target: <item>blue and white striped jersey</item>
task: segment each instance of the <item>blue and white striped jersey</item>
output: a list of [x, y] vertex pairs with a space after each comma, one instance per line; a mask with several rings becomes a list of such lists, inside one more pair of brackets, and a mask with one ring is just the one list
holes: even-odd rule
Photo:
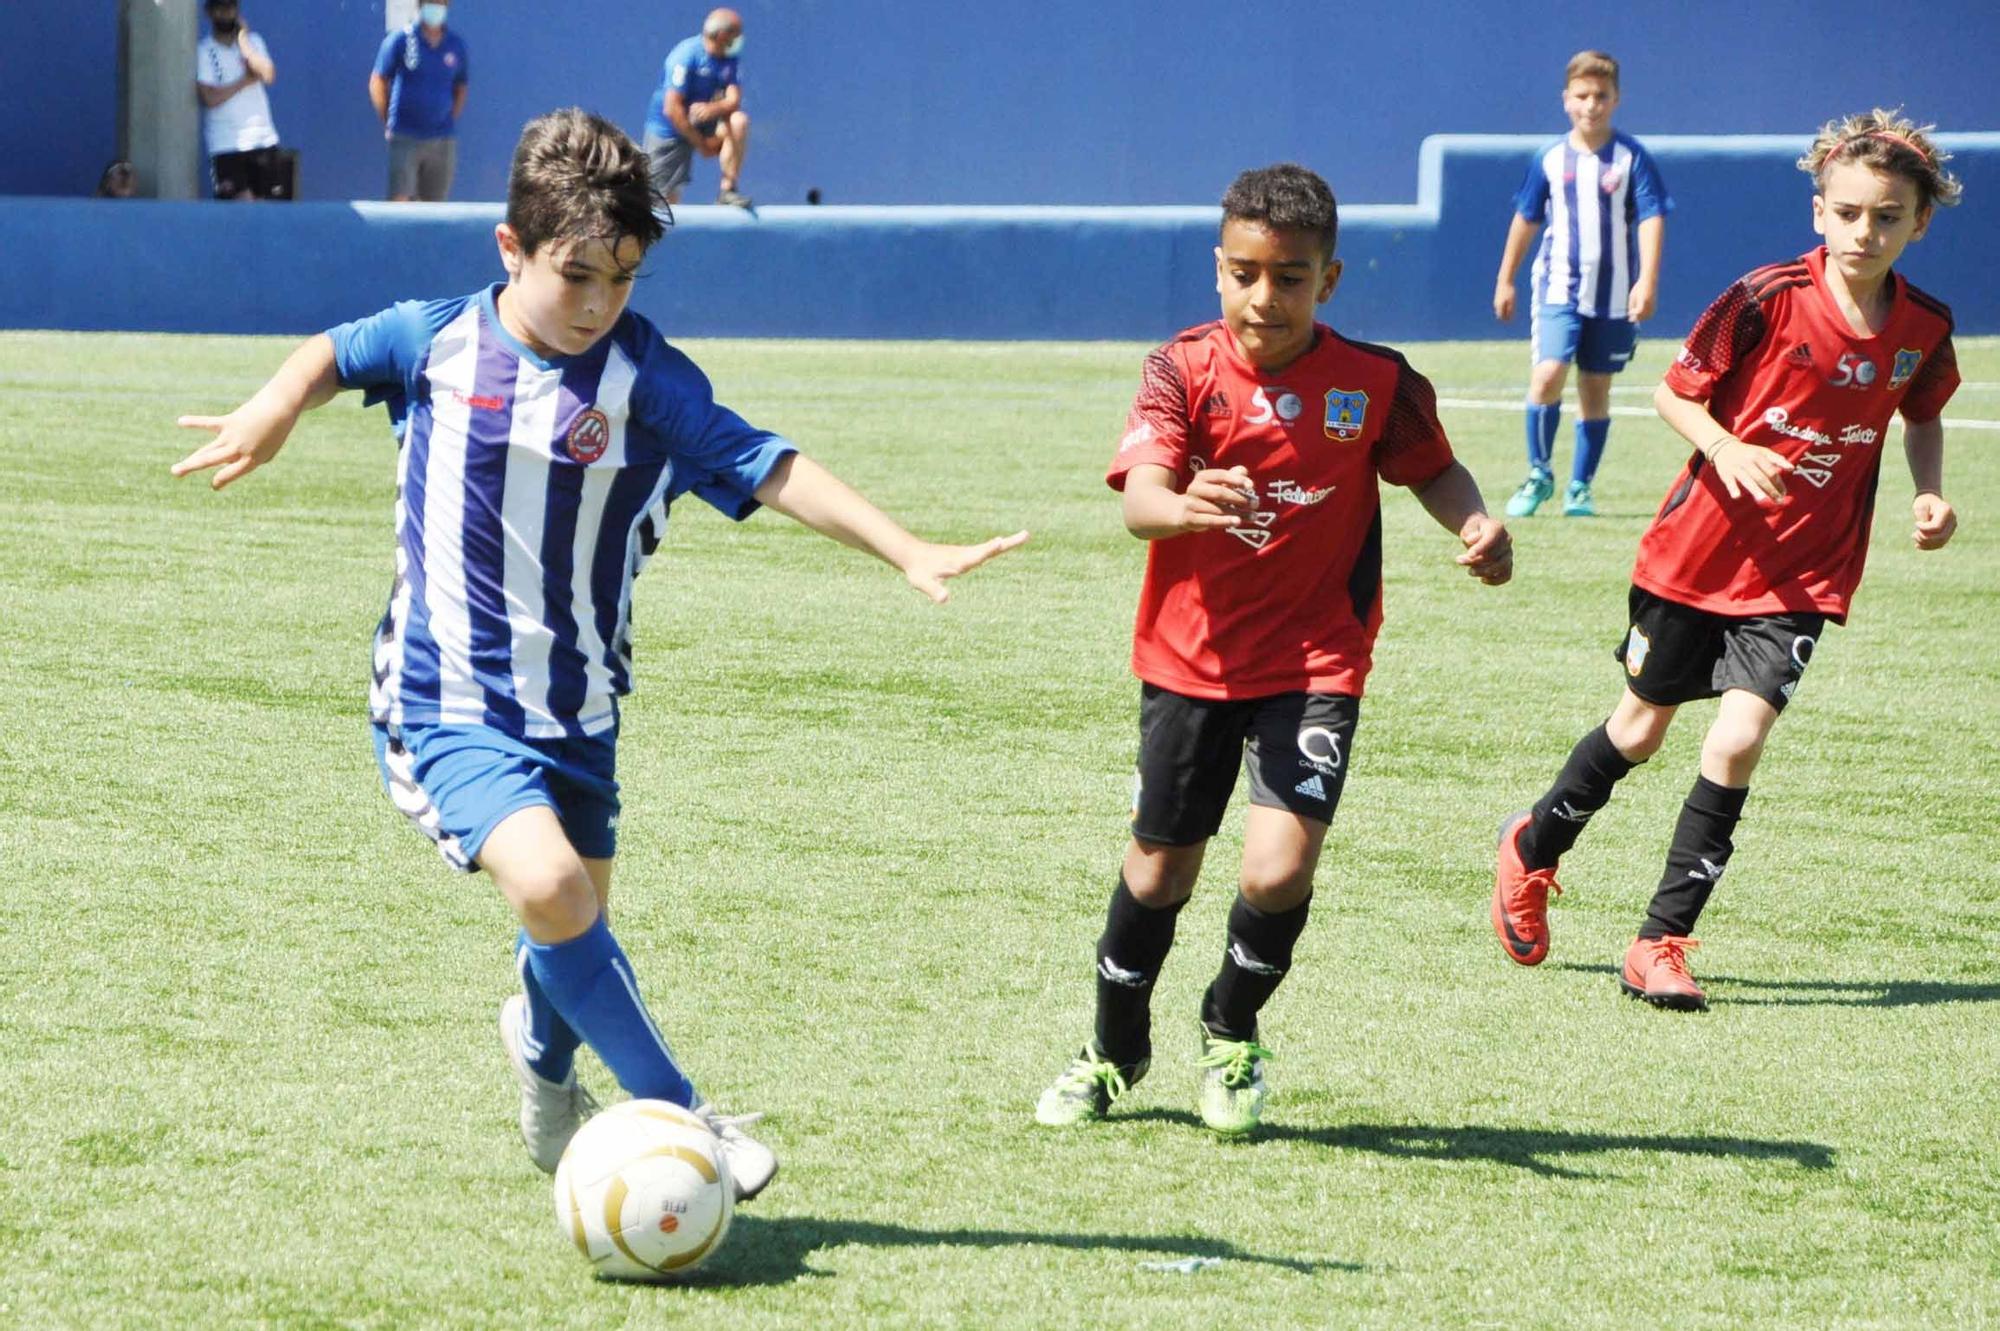
[[1532, 269], [1534, 303], [1573, 306], [1580, 316], [1627, 318], [1629, 292], [1638, 274], [1638, 223], [1670, 212], [1674, 206], [1653, 158], [1635, 138], [1616, 132], [1597, 153], [1576, 150], [1565, 137], [1538, 152], [1514, 201], [1516, 214], [1531, 222], [1548, 222]]
[[754, 490], [795, 446], [715, 403], [707, 377], [642, 317], [628, 310], [608, 334], [583, 355], [544, 361], [505, 332], [495, 311], [496, 287], [453, 300], [405, 303], [330, 330], [342, 386], [366, 389], [368, 403], [386, 401], [400, 445], [396, 513], [398, 544], [393, 591], [375, 640], [371, 717], [377, 724], [482, 724], [530, 740], [603, 733], [616, 723], [616, 698], [632, 687], [631, 611], [634, 580], [663, 537], [670, 501], [689, 490], [738, 521], [755, 510]]

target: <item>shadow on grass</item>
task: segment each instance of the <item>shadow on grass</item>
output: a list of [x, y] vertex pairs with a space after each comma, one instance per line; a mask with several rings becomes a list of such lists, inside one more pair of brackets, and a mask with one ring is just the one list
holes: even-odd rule
[[[2000, 983], [1974, 984], [1931, 981], [1788, 981], [1752, 979], [1723, 975], [1701, 975], [1697, 979], [1709, 992], [1710, 1006], [1811, 1006], [1900, 1007], [1955, 1003], [2000, 1001]], [[1618, 976], [1618, 966], [1555, 963], [1550, 969]], [[1739, 989], [1766, 992], [1742, 997], [1729, 991]]]
[[1358, 1271], [1365, 1269], [1356, 1263], [1276, 1257], [1247, 1251], [1223, 1240], [1191, 1236], [1033, 1231], [971, 1228], [931, 1230], [867, 1221], [800, 1216], [767, 1218], [739, 1211], [724, 1249], [688, 1282], [697, 1285], [745, 1286], [782, 1284], [833, 1273], [812, 1266], [810, 1259], [817, 1251], [852, 1245], [938, 1249], [953, 1247], [997, 1248], [1020, 1247], [1124, 1251], [1137, 1257], [1177, 1259], [1206, 1258], [1274, 1267], [1305, 1274], [1323, 1270]]
[[[1485, 1161], [1521, 1168], [1545, 1177], [1590, 1178], [1598, 1175], [1553, 1164], [1548, 1157], [1619, 1152], [1636, 1152], [1785, 1161], [1804, 1169], [1821, 1170], [1832, 1166], [1834, 1149], [1816, 1142], [1691, 1135], [1657, 1135], [1573, 1132], [1543, 1129], [1464, 1126], [1352, 1124], [1338, 1127], [1302, 1128], [1266, 1123], [1247, 1141], [1295, 1141], [1403, 1158], [1449, 1161]], [[1123, 1116], [1133, 1119], [1179, 1122], [1206, 1134], [1197, 1117], [1189, 1111], [1154, 1109]]]

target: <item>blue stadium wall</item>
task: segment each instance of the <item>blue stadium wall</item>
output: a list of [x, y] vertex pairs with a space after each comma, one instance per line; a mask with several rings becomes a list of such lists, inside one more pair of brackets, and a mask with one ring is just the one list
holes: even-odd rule
[[[672, 336], [1154, 340], [1216, 314], [1212, 253], [1218, 214], [1212, 206], [1140, 208], [982, 207], [771, 207], [754, 219], [733, 209], [695, 206], [650, 258], [633, 303]], [[304, 334], [408, 297], [456, 295], [501, 276], [491, 234], [500, 206], [305, 203], [261, 206], [54, 199], [0, 199], [0, 327]], [[1326, 317], [1353, 336], [1386, 340], [1523, 336], [1493, 323], [1489, 300], [1512, 195], [1540, 138], [1436, 136], [1422, 146], [1419, 203], [1345, 208], [1339, 249], [1347, 267]], [[1658, 138], [1652, 142], [1678, 206], [1669, 223], [1661, 309], [1648, 333], [1678, 339], [1713, 295], [1743, 271], [1811, 248], [1810, 182], [1792, 166], [1806, 138]], [[2000, 333], [2000, 268], [1990, 257], [2000, 226], [2000, 133], [1945, 136], [1967, 196], [1906, 253], [1903, 271], [1953, 306], [1965, 333]]]
[[[1083, 4], [940, 4], [927, 0], [736, 0], [749, 22], [744, 72], [756, 129], [748, 185], [765, 203], [800, 203], [811, 186], [836, 204], [1208, 204], [1241, 167], [1297, 158], [1329, 176], [1344, 202], [1407, 202], [1419, 142], [1434, 132], [1552, 133], [1563, 127], [1557, 91], [1563, 60], [1581, 46], [1604, 46], [1626, 62], [1623, 126], [1639, 134], [1801, 133], [1839, 112], [1900, 103], [1951, 131], [2000, 128], [2000, 2], [1949, 0], [1899, 6], [1872, 0], [1688, 0], [1681, 4], [1559, 0], [1528, 5], [1410, 0], [1383, 7], [1310, 0], [1096, 0]], [[457, 0], [451, 22], [470, 44], [472, 69], [457, 200], [502, 198], [507, 154], [522, 121], [551, 107], [579, 102], [638, 130], [667, 48], [695, 28], [710, 0]], [[117, 147], [116, 0], [0, 2], [0, 66], [10, 103], [0, 123], [0, 195], [87, 195]], [[247, 20], [267, 36], [281, 75], [271, 94], [281, 134], [302, 152], [304, 196], [329, 201], [381, 196], [385, 152], [363, 86], [383, 29], [383, 0], [243, 0]], [[703, 164], [694, 197], [712, 197], [714, 165]]]

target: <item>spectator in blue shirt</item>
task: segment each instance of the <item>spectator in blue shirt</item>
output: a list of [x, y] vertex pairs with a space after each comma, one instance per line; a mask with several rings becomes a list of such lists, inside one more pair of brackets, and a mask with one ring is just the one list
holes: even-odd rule
[[455, 127], [466, 98], [469, 56], [463, 39], [446, 30], [448, 0], [427, 0], [419, 6], [417, 19], [400, 30], [389, 33], [379, 49], [368, 84], [370, 100], [384, 125], [389, 148], [389, 198], [393, 201], [442, 201], [448, 196], [455, 169]]
[[742, 108], [742, 91], [738, 76], [738, 59], [743, 43], [743, 20], [734, 9], [718, 8], [707, 15], [700, 34], [681, 41], [667, 57], [659, 84], [648, 107], [643, 146], [650, 160], [653, 187], [662, 204], [677, 203], [690, 177], [694, 155], [719, 158], [721, 181], [718, 203], [749, 209], [753, 201], [738, 188], [751, 122]]

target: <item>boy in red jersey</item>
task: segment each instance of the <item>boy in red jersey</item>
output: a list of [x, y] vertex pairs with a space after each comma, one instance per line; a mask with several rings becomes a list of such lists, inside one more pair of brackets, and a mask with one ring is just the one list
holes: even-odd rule
[[1826, 622], [1843, 623], [1865, 559], [1883, 444], [1893, 412], [1904, 417], [1904, 448], [1916, 491], [1912, 506], [1915, 545], [1933, 551], [1950, 541], [1957, 519], [1941, 494], [1942, 410], [1958, 384], [1949, 309], [1891, 271], [1906, 245], [1924, 235], [1937, 206], [1956, 204], [1960, 188], [1928, 134], [1897, 115], [1879, 110], [1826, 125], [1799, 166], [1814, 176], [1813, 225], [1826, 244], [1796, 260], [1754, 270], [1721, 295], [1698, 321], [1654, 398], [1659, 415], [1695, 449], [1641, 542], [1630, 597], [1630, 628], [1617, 654], [1628, 675], [1623, 696], [1606, 723], [1577, 743], [1557, 781], [1530, 810], [1503, 823], [1490, 916], [1508, 957], [1521, 965], [1537, 965], [1549, 950], [1546, 904], [1558, 862], [1623, 776], [1658, 750], [1680, 703], [1720, 695], [1719, 712], [1703, 743], [1698, 778], [1681, 811], [1658, 890], [1621, 970], [1623, 990], [1662, 1008], [1701, 1010], [1707, 1002], [1685, 963], [1693, 926], [1728, 861], [1750, 780], [1775, 719], [1792, 697]]
[[1475, 480], [1455, 459], [1436, 416], [1432, 387], [1393, 350], [1350, 341], [1313, 319], [1338, 282], [1336, 201], [1323, 179], [1291, 163], [1242, 174], [1225, 194], [1216, 269], [1223, 319], [1186, 330], [1150, 355], [1107, 482], [1122, 493], [1126, 528], [1150, 544], [1131, 661], [1142, 686], [1141, 740], [1130, 843], [1098, 948], [1096, 1036], [1038, 1100], [1037, 1120], [1056, 1126], [1097, 1120], [1150, 1066], [1150, 991], [1242, 766], [1252, 786], [1240, 882], [1221, 968], [1201, 1005], [1202, 1118], [1219, 1132], [1245, 1133], [1258, 1123], [1265, 1092], [1256, 1015], [1283, 978], [1308, 911], [1315, 865], [1349, 766], [1360, 698], [1380, 620], [1381, 528], [1377, 476], [1413, 488], [1428, 511], [1466, 546], [1456, 561], [1488, 585], [1511, 576], [1511, 546], [1503, 525], [1486, 515]]

